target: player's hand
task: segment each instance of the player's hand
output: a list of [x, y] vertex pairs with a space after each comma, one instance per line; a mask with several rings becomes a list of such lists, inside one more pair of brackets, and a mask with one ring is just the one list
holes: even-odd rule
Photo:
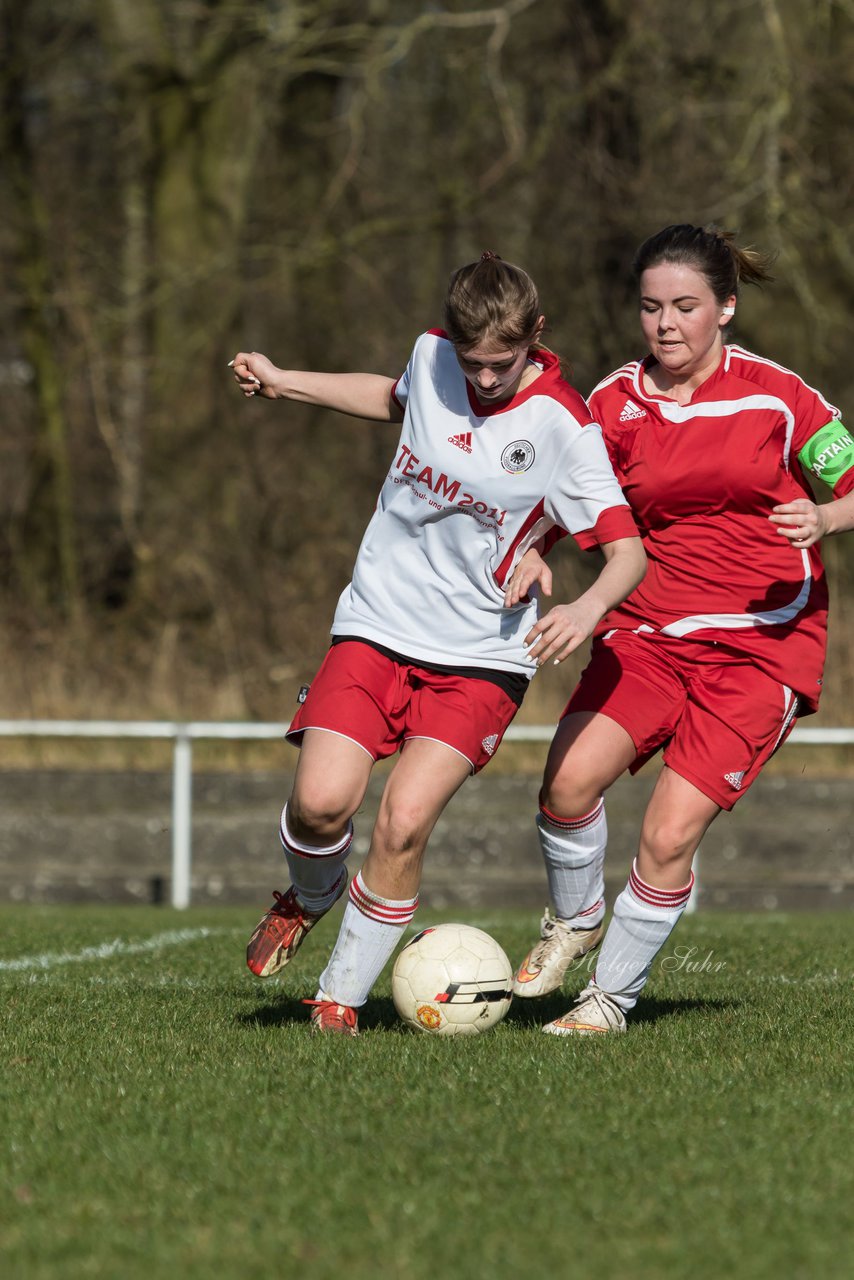
[[541, 595], [548, 597], [552, 595], [552, 573], [545, 561], [534, 548], [530, 548], [519, 561], [505, 587], [504, 603], [507, 608], [517, 605], [528, 593], [534, 584], [538, 582]]
[[274, 383], [276, 375], [279, 371], [266, 356], [256, 352], [242, 353], [236, 355], [229, 365], [233, 368], [235, 381], [245, 397], [261, 396], [271, 399], [277, 399]]
[[533, 626], [523, 642], [528, 648], [528, 655], [539, 667], [550, 660], [556, 665], [563, 661], [590, 637], [602, 615], [594, 608], [586, 607], [578, 601], [556, 606]]
[[823, 507], [807, 499], [798, 499], [791, 502], [775, 506], [768, 518], [776, 527], [777, 533], [788, 540], [796, 549], [805, 549], [817, 542], [827, 533], [827, 519]]

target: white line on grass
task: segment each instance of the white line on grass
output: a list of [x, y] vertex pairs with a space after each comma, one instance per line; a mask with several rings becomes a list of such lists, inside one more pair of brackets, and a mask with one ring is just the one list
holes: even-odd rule
[[167, 947], [189, 943], [229, 931], [220, 929], [198, 928], [168, 931], [138, 942], [129, 942], [119, 938], [73, 952], [55, 952], [32, 956], [26, 956], [0, 961], [0, 972], [35, 970], [47, 970], [61, 965], [110, 959], [116, 956], [135, 955], [159, 951]]
[[840, 983], [850, 984], [854, 974], [841, 972], [835, 969], [828, 973], [819, 973], [807, 976], [792, 976], [784, 974], [769, 974], [753, 973], [748, 970], [744, 976], [749, 980], [755, 982], [775, 983], [785, 985], [828, 985]]

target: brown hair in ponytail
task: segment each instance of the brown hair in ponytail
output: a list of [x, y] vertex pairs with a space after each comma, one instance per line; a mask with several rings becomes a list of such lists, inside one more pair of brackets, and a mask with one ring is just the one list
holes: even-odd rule
[[526, 272], [487, 249], [478, 261], [459, 268], [451, 277], [445, 302], [444, 326], [450, 340], [457, 349], [465, 351], [485, 339], [492, 339], [497, 345], [513, 347], [534, 343], [540, 313], [540, 302], [537, 288]]
[[737, 293], [740, 283], [760, 285], [774, 279], [770, 273], [771, 257], [751, 248], [741, 248], [736, 243], [734, 232], [719, 229], [712, 225], [700, 227], [689, 224], [675, 224], [665, 228], [647, 239], [637, 251], [632, 266], [634, 277], [638, 281], [645, 270], [663, 263], [691, 266], [704, 276], [717, 301], [721, 304]]

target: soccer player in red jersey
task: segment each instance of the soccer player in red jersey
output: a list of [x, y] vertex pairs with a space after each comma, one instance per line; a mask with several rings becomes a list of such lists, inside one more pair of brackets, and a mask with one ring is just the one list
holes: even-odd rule
[[[638, 523], [648, 558], [648, 571], [640, 586], [598, 624], [589, 663], [563, 714], [548, 756], [537, 824], [556, 916], [545, 913], [538, 942], [517, 971], [513, 989], [520, 996], [539, 996], [560, 987], [568, 966], [603, 941], [593, 977], [571, 1011], [543, 1028], [558, 1036], [622, 1031], [658, 953], [684, 910], [693, 885], [692, 860], [706, 829], [722, 809], [731, 809], [791, 731], [797, 717], [817, 708], [825, 656], [827, 592], [819, 545], [822, 537], [854, 527], [854, 442], [834, 407], [793, 372], [723, 340], [738, 304], [739, 284], [770, 280], [766, 258], [738, 247], [731, 233], [683, 224], [665, 228], [641, 245], [634, 262], [647, 358], [627, 363], [596, 386], [588, 403], [601, 426], [611, 460]], [[607, 834], [603, 793], [626, 769], [633, 773], [661, 749], [664, 763], [642, 822], [638, 853], [603, 940], [603, 865]], [[551, 587], [546, 567], [533, 549], [513, 574], [509, 599], [521, 598], [535, 580], [546, 593]], [[824, 480], [834, 499], [817, 506], [807, 477]]]
[[[345, 891], [352, 824], [376, 760], [401, 753], [387, 780], [366, 861], [353, 878], [338, 939], [320, 982], [311, 1017], [315, 1029], [356, 1035], [357, 1013], [415, 911], [426, 842], [441, 812], [468, 775], [481, 769], [495, 752], [539, 662], [566, 658], [640, 581], [646, 564], [638, 533], [607, 456], [600, 432], [579, 395], [562, 379], [558, 359], [538, 342], [544, 325], [537, 290], [525, 272], [489, 253], [453, 275], [446, 301], [445, 328], [421, 334], [402, 377], [284, 371], [258, 353], [239, 353], [232, 362], [238, 384], [246, 395], [306, 402], [403, 427], [375, 510], [332, 623], [332, 645], [287, 735], [301, 746], [293, 790], [281, 816], [280, 835], [292, 882], [261, 920], [248, 944], [247, 963], [259, 977], [280, 972], [313, 926]], [[582, 548], [601, 546], [605, 563], [591, 589], [537, 621], [537, 599], [506, 600], [507, 582], [526, 548], [554, 529], [569, 532]]]

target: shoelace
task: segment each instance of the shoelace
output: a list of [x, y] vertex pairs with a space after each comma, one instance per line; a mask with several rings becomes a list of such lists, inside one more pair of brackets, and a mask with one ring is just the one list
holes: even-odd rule
[[287, 898], [290, 891], [281, 892], [276, 890], [272, 891], [275, 901], [274, 905], [270, 908], [270, 912], [276, 914], [288, 914], [287, 909], [282, 906], [283, 902]]
[[547, 940], [555, 930], [558, 922], [557, 917], [552, 917], [547, 907], [541, 922], [541, 936], [542, 940]]
[[302, 1003], [312, 1007], [341, 1010], [332, 1016], [331, 1020], [349, 1027], [355, 1026], [356, 1021], [356, 1011], [348, 1006], [338, 1004], [332, 1000], [310, 999], [303, 999]]
[[[275, 901], [268, 914], [291, 916], [297, 914], [304, 920], [311, 920], [320, 918], [328, 908], [319, 911], [313, 912], [299, 901], [292, 886], [289, 890], [282, 892], [275, 890], [271, 891]], [[347, 873], [344, 869], [334, 887], [333, 892], [337, 891], [342, 881], [346, 881]], [[287, 898], [291, 898], [292, 906], [282, 906]]]
[[551, 917], [548, 907], [541, 921], [541, 938], [531, 952], [531, 961], [539, 963], [546, 952], [549, 944], [553, 941], [553, 936], [559, 929], [568, 935], [577, 932], [571, 929], [556, 917]]
[[316, 918], [299, 900], [291, 888], [284, 893], [274, 890], [273, 894], [275, 902], [267, 914], [277, 915], [290, 919], [306, 922]]
[[590, 988], [581, 993], [571, 1012], [574, 1017], [578, 1017], [583, 1010], [585, 1005], [592, 1001], [597, 1005], [609, 1025], [618, 1025], [620, 1020], [616, 1008], [604, 993], [595, 988]]

